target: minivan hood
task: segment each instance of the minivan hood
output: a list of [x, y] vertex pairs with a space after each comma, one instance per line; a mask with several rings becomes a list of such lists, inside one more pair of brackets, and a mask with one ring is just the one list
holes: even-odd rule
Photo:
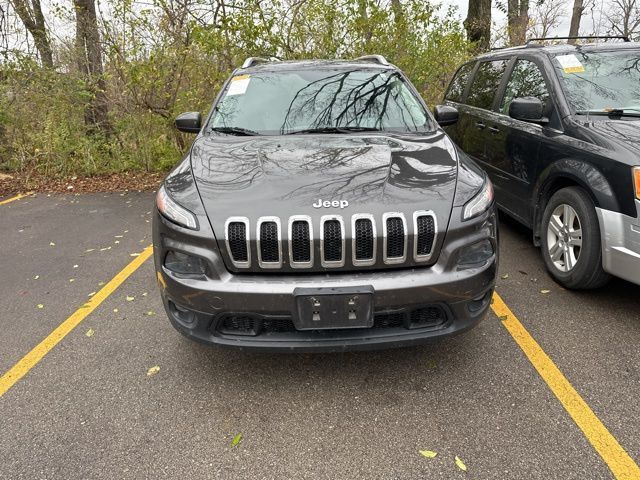
[[[191, 155], [192, 170], [206, 212], [216, 233], [221, 231], [227, 217], [242, 216], [253, 221], [261, 216], [278, 216], [284, 220], [292, 215], [311, 215], [339, 214], [347, 218], [354, 213], [412, 212], [416, 210], [433, 210], [440, 225], [447, 225], [454, 197], [457, 168], [457, 161], [454, 145], [443, 132], [435, 132], [430, 135], [402, 138], [383, 135], [304, 135], [281, 137], [270, 136], [258, 137], [202, 136], [193, 145]], [[346, 200], [349, 206], [313, 208], [320, 201]]]
[[[614, 151], [618, 151], [621, 147], [630, 151], [635, 155], [640, 156], [640, 119], [626, 120], [617, 120], [609, 119], [595, 120], [591, 119], [588, 123], [582, 125], [583, 134], [594, 143], [604, 148]], [[638, 164], [637, 158], [633, 163]]]

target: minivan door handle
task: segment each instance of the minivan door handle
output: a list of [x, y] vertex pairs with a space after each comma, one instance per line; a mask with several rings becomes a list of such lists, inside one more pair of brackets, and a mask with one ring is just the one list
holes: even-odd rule
[[476, 122], [476, 127], [479, 129], [483, 129], [487, 126], [484, 123], [480, 122]]
[[500, 129], [496, 127], [489, 127], [489, 131], [494, 134], [496, 134], [500, 132]]

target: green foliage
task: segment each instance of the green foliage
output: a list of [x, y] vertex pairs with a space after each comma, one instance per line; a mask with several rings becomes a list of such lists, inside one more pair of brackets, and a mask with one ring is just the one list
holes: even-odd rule
[[191, 140], [172, 128], [173, 118], [183, 111], [197, 110], [205, 114], [225, 79], [247, 56], [264, 56], [284, 59], [329, 58], [350, 58], [367, 53], [380, 53], [404, 70], [430, 106], [438, 102], [453, 72], [469, 55], [469, 47], [461, 24], [453, 11], [443, 12], [429, 2], [410, 0], [395, 3], [385, 0], [274, 0], [268, 3], [257, 0], [238, 0], [222, 3], [186, 0], [185, 6], [164, 0], [141, 4], [125, 0], [109, 0], [111, 14], [102, 24], [106, 94], [109, 104], [110, 131], [96, 133], [87, 129], [84, 122], [85, 107], [95, 89], [85, 84], [68, 52], [60, 47], [56, 72], [44, 69], [28, 58], [0, 65], [0, 169], [38, 172], [51, 176], [104, 173], [127, 170], [164, 170], [175, 164]]

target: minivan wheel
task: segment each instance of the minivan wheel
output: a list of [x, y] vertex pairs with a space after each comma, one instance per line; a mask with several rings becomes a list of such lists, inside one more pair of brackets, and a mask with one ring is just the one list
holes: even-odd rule
[[557, 191], [551, 198], [545, 208], [540, 231], [542, 239], [542, 254], [547, 269], [556, 281], [567, 288], [576, 289], [590, 289], [602, 286], [609, 280], [609, 275], [602, 269], [602, 258], [600, 230], [594, 204], [586, 192], [578, 187], [569, 187]]

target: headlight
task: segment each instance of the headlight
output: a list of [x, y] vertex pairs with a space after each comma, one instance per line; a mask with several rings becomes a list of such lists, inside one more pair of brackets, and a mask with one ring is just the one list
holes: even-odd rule
[[167, 193], [163, 185], [161, 186], [157, 193], [156, 200], [157, 207], [161, 214], [177, 224], [193, 230], [198, 230], [198, 224], [195, 216], [190, 212], [175, 202]]
[[633, 167], [633, 173], [634, 187], [635, 195], [636, 199], [640, 200], [640, 167]]
[[482, 213], [488, 209], [493, 199], [493, 188], [492, 184], [488, 178], [486, 178], [484, 183], [479, 193], [478, 193], [464, 206], [463, 215], [463, 220], [468, 220]]

